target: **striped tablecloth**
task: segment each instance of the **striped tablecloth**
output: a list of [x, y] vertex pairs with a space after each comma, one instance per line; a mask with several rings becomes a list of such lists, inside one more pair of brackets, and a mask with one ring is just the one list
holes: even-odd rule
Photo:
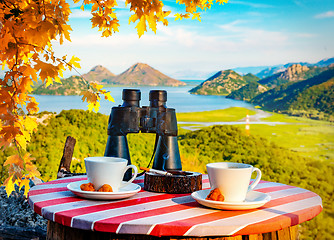
[[[262, 207], [257, 209], [241, 211], [226, 211], [207, 208], [200, 205], [188, 194], [170, 194], [149, 192], [143, 190], [143, 178], [136, 179], [134, 182], [142, 186], [142, 191], [127, 199], [110, 201], [90, 200], [78, 197], [67, 189], [66, 185], [74, 181], [87, 180], [82, 176], [55, 180], [35, 186], [29, 191], [29, 203], [35, 212], [52, 221], [75, 228], [124, 234], [143, 234], [157, 236], [224, 236], [247, 235], [276, 231], [311, 219], [319, 214], [322, 210], [322, 200], [317, 194], [301, 188], [273, 182], [261, 181], [254, 190], [271, 195], [271, 200]], [[210, 186], [207, 175], [203, 175], [203, 189], [208, 189]]]

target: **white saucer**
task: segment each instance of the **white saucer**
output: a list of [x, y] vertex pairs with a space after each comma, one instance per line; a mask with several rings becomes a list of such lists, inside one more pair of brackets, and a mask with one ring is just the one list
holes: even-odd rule
[[230, 210], [244, 210], [257, 208], [262, 206], [266, 203], [270, 201], [271, 197], [267, 194], [259, 192], [253, 191], [248, 192], [245, 201], [241, 202], [227, 202], [219, 201], [207, 200], [205, 199], [209, 193], [210, 193], [211, 189], [206, 189], [208, 190], [202, 190], [194, 192], [191, 195], [197, 202], [205, 206], [217, 209]]
[[69, 190], [78, 196], [85, 198], [91, 199], [108, 200], [113, 200], [127, 198], [134, 195], [135, 194], [141, 190], [141, 188], [138, 184], [131, 183], [123, 188], [120, 188], [118, 192], [97, 192], [83, 191], [80, 189], [80, 185], [89, 182], [86, 180], [82, 180], [84, 181], [79, 181], [68, 184], [67, 187]]

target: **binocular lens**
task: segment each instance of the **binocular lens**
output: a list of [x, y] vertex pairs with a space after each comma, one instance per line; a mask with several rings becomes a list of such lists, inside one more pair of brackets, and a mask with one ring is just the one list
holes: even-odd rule
[[162, 106], [166, 108], [167, 94], [168, 93], [164, 90], [151, 90], [149, 94], [149, 99], [151, 108], [152, 107], [157, 107]]
[[136, 89], [123, 89], [122, 96], [123, 103], [122, 107], [129, 107], [134, 106], [139, 107], [139, 102], [141, 99], [141, 94], [140, 90]]

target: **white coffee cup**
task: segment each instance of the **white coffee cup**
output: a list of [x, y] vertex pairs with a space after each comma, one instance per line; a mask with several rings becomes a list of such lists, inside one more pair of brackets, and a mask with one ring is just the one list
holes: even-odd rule
[[[261, 178], [261, 171], [253, 166], [248, 164], [228, 162], [217, 162], [215, 163], [210, 163], [206, 165], [210, 183], [212, 189], [218, 188], [224, 197], [224, 201], [229, 202], [243, 202], [245, 199], [248, 192], [254, 189], [259, 182]], [[254, 171], [257, 172], [256, 180], [250, 185], [251, 176]]]
[[[137, 167], [133, 165], [127, 165], [128, 161], [129, 160], [121, 158], [113, 157], [88, 157], [84, 159], [87, 175], [88, 181], [92, 183], [97, 191], [103, 184], [109, 184], [112, 188], [114, 192], [118, 192], [120, 188], [124, 187], [131, 183], [136, 177], [138, 172]], [[134, 173], [132, 177], [129, 181], [125, 182], [122, 181], [125, 173], [130, 168], [134, 169]]]

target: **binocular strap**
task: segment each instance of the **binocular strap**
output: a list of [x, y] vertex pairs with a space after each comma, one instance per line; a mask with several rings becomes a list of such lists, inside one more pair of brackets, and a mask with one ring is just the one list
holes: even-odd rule
[[[154, 143], [154, 148], [150, 161], [147, 166], [148, 169], [150, 165], [151, 165], [152, 161], [154, 158], [156, 152], [157, 146], [159, 136], [160, 135], [156, 134], [155, 145]], [[144, 175], [146, 171], [145, 169], [143, 172], [137, 174], [137, 177], [140, 176]]]

